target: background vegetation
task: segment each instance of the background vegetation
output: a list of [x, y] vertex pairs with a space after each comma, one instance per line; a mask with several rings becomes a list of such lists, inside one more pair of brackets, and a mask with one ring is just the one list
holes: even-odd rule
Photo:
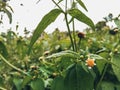
[[[45, 15], [36, 28], [32, 36], [27, 37], [30, 31], [25, 30], [25, 36], [19, 36], [14, 32], [12, 30], [8, 30], [7, 33], [1, 33], [0, 36], [0, 89], [3, 90], [120, 90], [120, 38], [120, 23], [119, 16], [114, 18], [111, 13], [106, 17], [104, 21], [101, 21], [94, 25], [91, 19], [88, 17], [77, 8], [77, 4], [87, 11], [87, 8], [81, 0], [73, 0], [71, 4], [71, 8], [67, 8], [68, 4], [67, 0], [65, 2], [65, 7], [61, 7], [60, 4], [65, 0], [58, 0], [59, 2], [52, 0], [52, 1], [57, 7], [49, 12], [49, 13]], [[62, 32], [57, 28], [53, 33], [49, 34], [45, 33], [44, 31], [47, 26], [56, 20], [59, 14], [63, 14], [65, 19], [66, 25], [69, 31]], [[0, 4], [1, 12], [5, 12], [8, 16], [11, 23], [11, 11], [12, 11], [11, 7], [7, 5], [5, 1], [1, 1]], [[82, 32], [80, 32], [75, 29], [75, 24], [74, 18], [86, 24], [92, 28], [88, 28]], [[117, 27], [116, 28], [112, 28], [105, 23], [111, 22], [113, 20]], [[95, 60], [92, 65], [88, 63], [88, 59]], [[11, 8], [8, 10], [5, 8], [7, 7]], [[71, 24], [72, 28], [69, 28]]]

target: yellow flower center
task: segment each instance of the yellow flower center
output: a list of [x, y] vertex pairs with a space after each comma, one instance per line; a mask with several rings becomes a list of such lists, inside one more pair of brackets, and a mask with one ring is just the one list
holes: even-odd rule
[[95, 61], [94, 59], [88, 59], [87, 58], [86, 63], [89, 67], [93, 67], [95, 64], [94, 60]]

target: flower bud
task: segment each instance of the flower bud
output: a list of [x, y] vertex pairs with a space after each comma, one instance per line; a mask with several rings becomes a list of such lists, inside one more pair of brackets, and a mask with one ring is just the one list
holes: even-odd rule
[[85, 34], [83, 32], [79, 32], [78, 35], [78, 37], [82, 39], [83, 38], [85, 38]]

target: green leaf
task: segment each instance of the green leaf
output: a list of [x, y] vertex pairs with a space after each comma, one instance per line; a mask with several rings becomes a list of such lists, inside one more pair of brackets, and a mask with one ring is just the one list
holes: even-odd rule
[[116, 90], [120, 90], [120, 84], [119, 84], [117, 85], [116, 86]]
[[51, 88], [51, 90], [63, 90], [64, 86], [64, 78], [61, 76], [57, 76], [59, 77], [56, 77], [53, 81]]
[[112, 63], [112, 67], [115, 74], [118, 80], [120, 81], [120, 53], [118, 54], [114, 54], [112, 57], [112, 58], [111, 62], [115, 64], [114, 66]]
[[67, 74], [65, 78], [64, 85], [65, 89], [63, 90], [93, 90], [94, 86], [93, 88], [94, 82], [94, 78], [92, 74], [90, 73], [92, 72], [86, 72], [81, 65], [77, 64], [74, 64], [73, 66], [69, 68]]
[[76, 0], [80, 5], [81, 7], [82, 5], [82, 9], [83, 8], [87, 11], [88, 11], [86, 7], [82, 1], [83, 0]]
[[[104, 57], [103, 59], [101, 58], [101, 59], [96, 60], [96, 65], [101, 75], [104, 69], [105, 64], [108, 62], [107, 59], [109, 58], [109, 53], [108, 52], [101, 52], [99, 55], [99, 56]], [[106, 58], [104, 59], [104, 58]], [[104, 59], [104, 60], [103, 59]], [[105, 60], [106, 59], [106, 60]]]
[[23, 80], [22, 84], [22, 88], [24, 88], [24, 86], [28, 84], [32, 79], [32, 77], [30, 76], [26, 76]]
[[90, 54], [90, 57], [94, 59], [105, 59], [99, 55], [95, 54]]
[[96, 60], [96, 65], [101, 75], [103, 71], [104, 69], [104, 65], [105, 67], [106, 62], [102, 60]]
[[94, 31], [95, 27], [93, 21], [83, 13], [79, 10], [77, 9], [72, 9], [68, 11], [69, 14], [74, 18], [75, 18], [80, 21], [86, 24], [92, 28]]
[[0, 41], [0, 54], [1, 54], [5, 57], [7, 57], [8, 53], [6, 47], [2, 41]]
[[113, 83], [109, 82], [107, 82], [103, 81], [100, 88], [98, 89], [101, 90], [116, 90], [115, 87], [115, 85]]
[[53, 54], [45, 58], [47, 59], [52, 58], [56, 58], [64, 56], [66, 57], [75, 58], [79, 58], [80, 57], [78, 53], [74, 52], [75, 51], [65, 50], [67, 51], [62, 51], [58, 53]]
[[28, 52], [29, 55], [30, 52], [32, 47], [36, 41], [40, 36], [41, 34], [47, 27], [49, 25], [56, 20], [56, 19], [60, 13], [61, 13], [63, 12], [59, 9], [53, 9], [53, 10], [49, 12], [49, 13], [44, 16], [38, 25], [33, 34], [30, 44]]
[[44, 83], [42, 79], [38, 78], [36, 79], [32, 81], [31, 81], [30, 85], [32, 89], [33, 90], [45, 90], [44, 85]]
[[15, 85], [17, 90], [22, 90], [21, 83], [22, 85], [22, 79], [16, 78], [14, 78], [13, 81]]
[[114, 18], [114, 21], [118, 28], [120, 29], [120, 21], [117, 17], [115, 20]]

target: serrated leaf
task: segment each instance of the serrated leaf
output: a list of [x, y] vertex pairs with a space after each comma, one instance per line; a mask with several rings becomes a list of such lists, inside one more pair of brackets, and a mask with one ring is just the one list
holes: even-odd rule
[[69, 14], [74, 18], [75, 18], [80, 21], [86, 24], [92, 28], [94, 31], [95, 27], [93, 21], [83, 13], [79, 10], [77, 9], [72, 9], [68, 11]]
[[86, 72], [82, 67], [82, 66], [78, 64], [74, 64], [71, 68], [68, 69], [68, 72], [65, 78], [64, 85], [64, 90], [93, 90], [94, 86], [93, 88], [94, 82], [94, 78], [90, 72]]
[[115, 64], [114, 66], [112, 63], [112, 67], [115, 74], [118, 80], [120, 81], [120, 54], [114, 54], [112, 57], [112, 58], [111, 62]]
[[59, 77], [56, 77], [53, 81], [51, 88], [51, 90], [63, 90], [64, 86], [64, 78], [61, 76], [57, 76]]
[[63, 12], [59, 9], [54, 9], [51, 11], [42, 18], [42, 19], [35, 30], [32, 37], [29, 48], [28, 53], [29, 54], [31, 49], [33, 45], [39, 37], [41, 34], [47, 27], [49, 25], [56, 20], [56, 19], [60, 13], [61, 13]]
[[75, 0], [79, 3], [80, 7], [81, 5], [83, 9], [84, 8], [87, 12], [88, 11], [86, 7], [82, 1], [83, 0]]
[[45, 90], [44, 85], [44, 83], [42, 79], [38, 78], [39, 79], [36, 79], [32, 81], [31, 81], [30, 85], [32, 89], [33, 90]]

